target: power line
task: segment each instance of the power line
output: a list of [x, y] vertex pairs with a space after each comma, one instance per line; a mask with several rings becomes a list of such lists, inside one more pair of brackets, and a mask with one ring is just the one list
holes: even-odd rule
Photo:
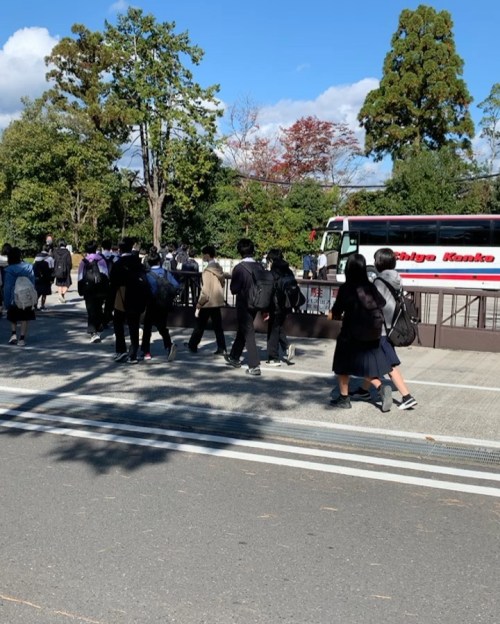
[[[321, 188], [329, 189], [333, 188], [348, 189], [382, 189], [386, 188], [386, 184], [349, 185], [347, 184], [328, 184], [320, 183], [317, 185]], [[287, 186], [291, 186], [294, 182], [269, 179], [236, 172], [236, 176], [240, 178], [272, 185]], [[462, 183], [473, 182], [479, 180], [485, 180], [495, 178], [500, 176], [500, 172], [475, 176], [467, 178], [459, 178], [454, 181], [457, 183]], [[299, 180], [301, 181], [308, 181], [307, 180]]]

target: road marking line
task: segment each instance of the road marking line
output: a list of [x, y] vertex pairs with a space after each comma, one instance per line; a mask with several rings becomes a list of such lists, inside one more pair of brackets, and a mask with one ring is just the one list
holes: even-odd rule
[[94, 432], [12, 421], [0, 421], [0, 426], [10, 429], [16, 429], [43, 432], [57, 435], [138, 446], [149, 447], [172, 451], [185, 452], [195, 454], [288, 467], [369, 479], [424, 487], [436, 489], [483, 495], [500, 498], [500, 488], [461, 483], [457, 483], [383, 472], [371, 471], [364, 469], [333, 465], [301, 460], [254, 454], [207, 447], [202, 447], [191, 444], [179, 443]]
[[419, 440], [430, 444], [429, 437], [439, 443], [464, 445], [469, 446], [500, 449], [500, 441], [434, 434], [426, 432], [410, 432], [397, 430], [338, 424], [325, 421], [306, 420], [283, 417], [273, 417], [246, 412], [223, 410], [216, 408], [208, 408], [187, 404], [177, 404], [165, 402], [143, 401], [118, 397], [87, 395], [70, 392], [58, 392], [47, 390], [33, 390], [26, 388], [0, 386], [0, 392], [10, 392], [15, 394], [32, 395], [36, 396], [41, 395], [58, 398], [62, 398], [93, 403], [110, 404], [119, 404], [143, 407], [160, 407], [175, 411], [190, 411], [194, 413], [205, 414], [217, 416], [233, 416], [247, 418], [269, 422], [280, 423], [310, 427], [369, 434]]
[[[431, 386], [463, 390], [468, 390], [492, 392], [500, 393], [500, 386], [479, 386], [471, 384], [456, 384], [445, 382], [437, 382], [425, 380], [406, 379], [407, 383], [426, 386]], [[262, 369], [270, 373], [285, 374], [318, 378], [325, 378], [334, 380], [335, 376], [333, 372], [314, 371], [297, 368], [293, 366], [285, 366], [273, 368], [268, 368], [263, 365]], [[113, 354], [95, 350], [91, 351], [76, 350], [71, 352], [72, 354], [83, 357], [90, 356], [94, 358], [101, 357], [111, 361]], [[196, 365], [213, 368], [215, 366], [230, 371], [228, 365], [216, 358], [212, 359], [209, 358], [205, 359], [197, 359]], [[45, 352], [47, 350], [42, 348], [28, 345], [22, 349], [22, 352], [31, 350]], [[12, 352], [13, 350], [12, 345], [0, 345], [0, 349], [7, 349]], [[67, 355], [68, 351], [59, 350], [55, 349], [50, 352], [55, 354], [59, 353]], [[185, 363], [193, 363], [192, 359], [183, 360], [179, 358], [176, 360]], [[117, 365], [116, 370], [124, 370], [124, 367]], [[182, 335], [178, 337], [181, 339]]]
[[293, 454], [340, 460], [373, 465], [384, 466], [437, 474], [444, 474], [466, 478], [481, 479], [500, 482], [500, 473], [494, 473], [440, 466], [402, 460], [393, 460], [388, 458], [333, 451], [328, 450], [243, 439], [219, 435], [198, 433], [186, 431], [128, 424], [63, 416], [33, 412], [23, 412], [18, 410], [0, 408], [0, 414], [7, 415], [11, 414], [17, 417], [29, 419], [36, 419], [64, 424], [93, 427], [99, 429], [106, 429], [123, 431], [133, 433], [142, 433], [167, 437], [178, 437], [203, 442], [208, 442]]

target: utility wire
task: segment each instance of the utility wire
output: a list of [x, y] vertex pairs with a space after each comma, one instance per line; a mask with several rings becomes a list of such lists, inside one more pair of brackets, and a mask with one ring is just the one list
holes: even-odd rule
[[[350, 189], [369, 189], [386, 188], [386, 184], [349, 185], [339, 184], [326, 184], [320, 183], [318, 187], [329, 189], [333, 188]], [[252, 176], [237, 172], [236, 176], [240, 178], [272, 185], [291, 186], [293, 183], [289, 181], [274, 180], [255, 176]], [[500, 176], [500, 172], [497, 173], [481, 175], [465, 178], [459, 178], [454, 181], [457, 183], [473, 182], [479, 180], [485, 180], [495, 178]], [[302, 181], [308, 181], [307, 180], [300, 180]]]

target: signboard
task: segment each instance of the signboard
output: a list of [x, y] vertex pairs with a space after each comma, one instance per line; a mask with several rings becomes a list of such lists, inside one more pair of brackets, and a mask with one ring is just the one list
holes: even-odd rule
[[335, 300], [338, 289], [338, 286], [312, 285], [307, 285], [301, 284], [301, 289], [306, 299], [306, 304], [300, 309], [303, 311], [312, 314], [327, 314], [332, 307]]

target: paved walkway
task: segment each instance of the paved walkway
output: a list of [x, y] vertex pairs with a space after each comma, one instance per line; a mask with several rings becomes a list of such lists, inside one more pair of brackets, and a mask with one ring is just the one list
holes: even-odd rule
[[[171, 333], [179, 347], [176, 361], [168, 364], [163, 356], [158, 334], [153, 334], [153, 361], [132, 367], [113, 364], [114, 342], [110, 331], [99, 345], [91, 345], [85, 332], [84, 304], [75, 292], [69, 292], [67, 305], [58, 304], [54, 294], [48, 299], [48, 312], [40, 314], [32, 329], [25, 352], [6, 346], [9, 328], [4, 319], [1, 324], [1, 356], [6, 366], [0, 380], [3, 386], [10, 385], [9, 362], [18, 367], [27, 358], [36, 359], [41, 365], [45, 360], [58, 361], [59, 352], [73, 359], [56, 378], [27, 367], [27, 374], [17, 382], [24, 390], [35, 387], [41, 391], [54, 391], [67, 386], [60, 379], [65, 374], [73, 378], [95, 362], [102, 363], [102, 374], [109, 377], [109, 383], [96, 389], [87, 376], [77, 391], [83, 393], [105, 392], [109, 396], [123, 397], [124, 382], [129, 400], [165, 401], [166, 397], [189, 410], [203, 410], [221, 414], [293, 427], [301, 426], [310, 430], [337, 431], [442, 442], [498, 451], [500, 447], [500, 353], [438, 350], [420, 347], [399, 349], [404, 375], [412, 393], [418, 401], [418, 407], [404, 412], [396, 408], [401, 396], [394, 391], [394, 405], [390, 412], [382, 413], [376, 403], [355, 402], [351, 410], [331, 409], [328, 398], [336, 382], [330, 369], [335, 341], [291, 338], [296, 347], [295, 365], [269, 369], [263, 362], [261, 378], [249, 378], [244, 369], [231, 369], [219, 358], [213, 358], [214, 334], [208, 330], [197, 355], [191, 355], [183, 345], [191, 330], [174, 328]], [[265, 337], [259, 334], [258, 341], [265, 361]], [[83, 360], [86, 364], [78, 370], [71, 368]], [[360, 380], [353, 380], [352, 387], [356, 386]]]

